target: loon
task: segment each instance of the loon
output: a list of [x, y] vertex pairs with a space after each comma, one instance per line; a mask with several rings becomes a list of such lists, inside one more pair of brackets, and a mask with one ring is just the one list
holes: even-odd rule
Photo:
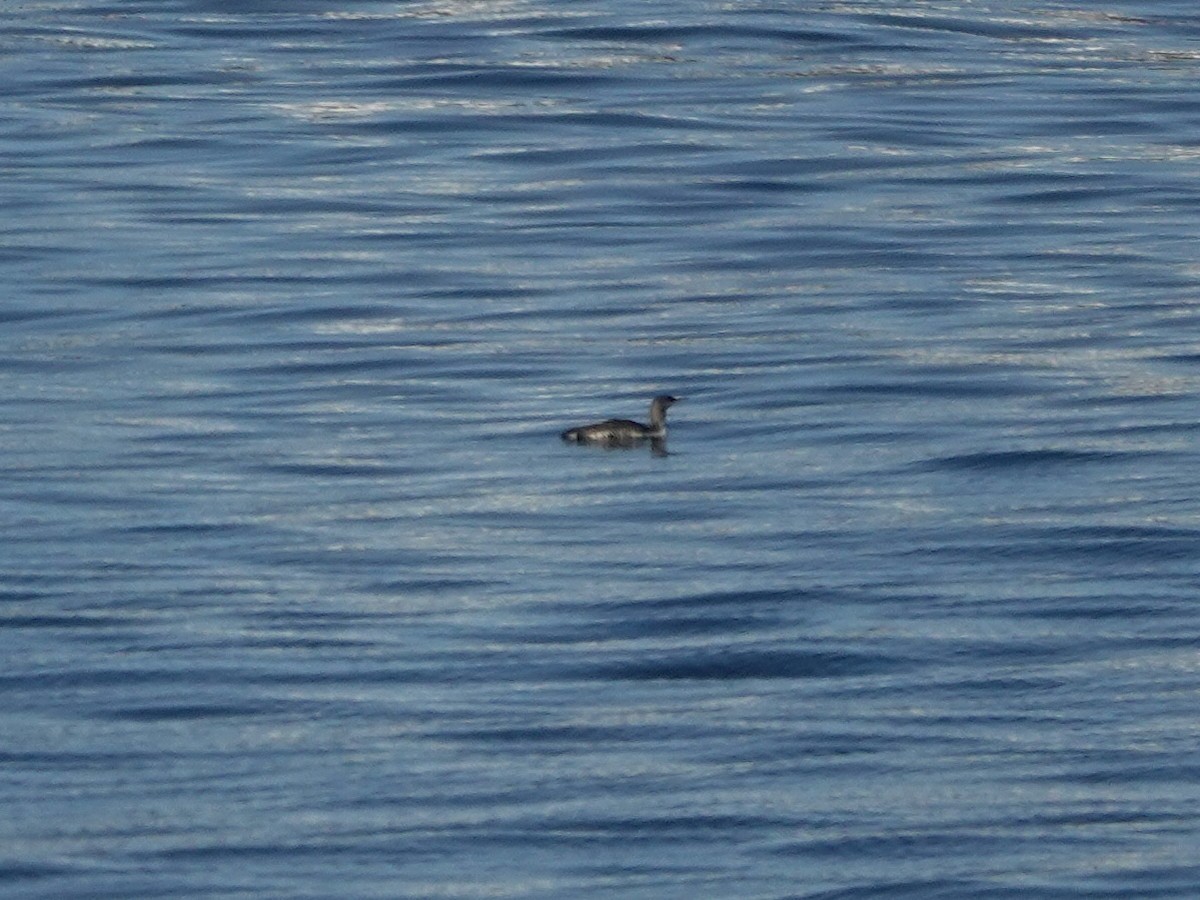
[[649, 415], [650, 424], [646, 425], [627, 419], [612, 419], [567, 430], [561, 433], [561, 438], [568, 442], [594, 444], [612, 447], [633, 447], [648, 439], [659, 443], [666, 437], [666, 410], [680, 399], [669, 395], [658, 395], [651, 401]]

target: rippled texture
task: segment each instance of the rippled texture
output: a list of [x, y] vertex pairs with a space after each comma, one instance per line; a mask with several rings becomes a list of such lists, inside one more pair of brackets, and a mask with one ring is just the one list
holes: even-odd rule
[[[1, 9], [0, 250], [0, 704], [0, 891], [7, 897], [336, 897], [1187, 898], [1198, 892], [1198, 495], [1200, 22], [1190, 4], [938, 3], [310, 2], [45, 2]], [[640, 417], [655, 392], [679, 394], [667, 456], [563, 446], [560, 429], [612, 415]]]

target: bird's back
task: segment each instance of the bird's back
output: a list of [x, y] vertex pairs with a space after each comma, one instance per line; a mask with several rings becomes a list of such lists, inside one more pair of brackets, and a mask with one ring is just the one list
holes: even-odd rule
[[636, 421], [625, 419], [610, 419], [605, 421], [567, 430], [562, 433], [563, 440], [584, 443], [617, 443], [643, 439], [650, 435], [650, 429]]

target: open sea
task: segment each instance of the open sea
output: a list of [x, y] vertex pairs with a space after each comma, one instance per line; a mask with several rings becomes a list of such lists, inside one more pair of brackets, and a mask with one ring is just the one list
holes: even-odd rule
[[[6, 900], [173, 898], [490, 898], [821, 900], [1195, 900], [1200, 890], [1200, 19], [1194, 1], [536, 0], [9, 0], [0, 12], [0, 892]], [[641, 419], [655, 393], [678, 395], [665, 453], [566, 446], [560, 430], [611, 416]]]

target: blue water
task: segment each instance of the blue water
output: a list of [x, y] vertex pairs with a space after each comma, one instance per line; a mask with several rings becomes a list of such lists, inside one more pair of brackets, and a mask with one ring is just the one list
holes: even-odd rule
[[[0, 9], [0, 893], [7, 897], [1007, 898], [1196, 897], [1200, 892], [1200, 609], [1200, 225], [1200, 18], [1187, 3], [553, 3], [522, 0], [262, 3], [41, 1]], [[607, 416], [642, 418], [651, 395], [676, 393], [667, 455], [564, 446], [559, 430]]]

